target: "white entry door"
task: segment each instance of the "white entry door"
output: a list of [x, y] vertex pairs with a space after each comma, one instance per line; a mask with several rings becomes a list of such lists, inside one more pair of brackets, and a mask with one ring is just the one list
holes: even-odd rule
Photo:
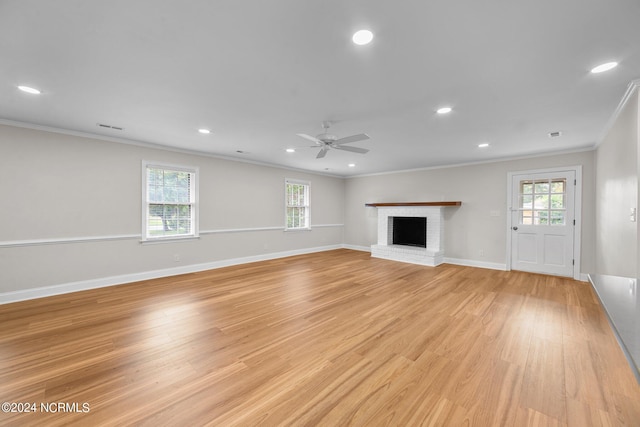
[[575, 171], [563, 171], [558, 172], [512, 175], [511, 238], [511, 269], [547, 274], [572, 277], [574, 269], [575, 199]]

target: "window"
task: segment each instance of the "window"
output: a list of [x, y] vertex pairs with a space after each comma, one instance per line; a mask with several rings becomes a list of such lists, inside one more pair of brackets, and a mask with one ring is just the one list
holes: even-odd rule
[[285, 180], [285, 187], [286, 213], [286, 224], [285, 228], [288, 230], [303, 229], [309, 229], [310, 225], [309, 182], [290, 180]]
[[527, 180], [520, 182], [519, 201], [520, 224], [527, 225], [566, 225], [566, 208], [565, 204], [566, 194], [566, 179]]
[[180, 238], [198, 237], [197, 210], [197, 168], [164, 165], [154, 164], [143, 162], [143, 227], [142, 240], [147, 241]]

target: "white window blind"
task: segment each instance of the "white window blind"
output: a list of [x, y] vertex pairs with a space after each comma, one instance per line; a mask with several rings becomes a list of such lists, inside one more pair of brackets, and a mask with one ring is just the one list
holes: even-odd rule
[[197, 169], [145, 163], [143, 170], [144, 191], [143, 234], [143, 240], [157, 240], [173, 238], [198, 237], [197, 218]]
[[310, 229], [310, 219], [309, 182], [304, 181], [286, 180], [285, 185], [286, 215], [286, 222], [285, 227], [287, 230], [302, 229]]

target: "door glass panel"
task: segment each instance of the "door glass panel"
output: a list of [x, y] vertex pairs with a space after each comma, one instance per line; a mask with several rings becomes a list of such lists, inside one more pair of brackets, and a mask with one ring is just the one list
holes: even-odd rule
[[548, 225], [549, 221], [548, 220], [548, 211], [546, 210], [535, 210], [534, 213], [534, 225]]
[[520, 196], [520, 208], [529, 208], [529, 209], [533, 207], [533, 196], [531, 195], [524, 195]]
[[565, 180], [553, 180], [551, 184], [551, 193], [556, 193], [554, 194], [560, 193], [564, 193], [565, 191]]
[[549, 196], [548, 194], [544, 194], [540, 195], [541, 194], [536, 194], [535, 197], [535, 209], [548, 209], [549, 207]]
[[551, 216], [550, 218], [551, 222], [551, 225], [565, 225], [565, 211], [553, 210], [550, 212]]
[[550, 198], [551, 200], [551, 206], [549, 206], [553, 209], [560, 209], [565, 207], [564, 204], [564, 194], [552, 194]]
[[523, 225], [566, 225], [565, 201], [566, 199], [566, 179], [528, 180], [520, 181], [519, 208], [519, 223]]
[[535, 182], [534, 191], [536, 194], [548, 194], [549, 192], [549, 180], [544, 180], [546, 181], [537, 181]]

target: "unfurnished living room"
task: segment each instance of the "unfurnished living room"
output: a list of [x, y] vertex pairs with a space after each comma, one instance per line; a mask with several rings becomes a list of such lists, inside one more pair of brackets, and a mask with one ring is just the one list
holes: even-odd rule
[[640, 426], [640, 312], [637, 210], [640, 161], [640, 3], [635, 0], [538, 2], [340, 1], [2, 0], [0, 6], [0, 426], [567, 426]]

